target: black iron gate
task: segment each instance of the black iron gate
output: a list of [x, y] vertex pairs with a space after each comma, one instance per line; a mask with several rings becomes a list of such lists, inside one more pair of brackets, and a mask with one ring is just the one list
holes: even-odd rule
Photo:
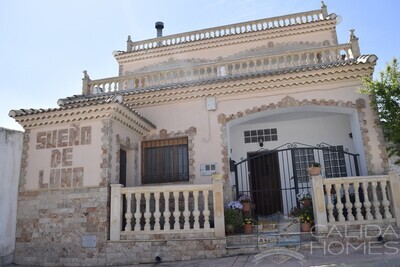
[[293, 207], [299, 206], [299, 202], [296, 196], [300, 192], [309, 191], [310, 185], [307, 170], [313, 162], [317, 162], [321, 164], [321, 176], [328, 178], [358, 176], [360, 175], [359, 166], [359, 155], [351, 153], [342, 146], [334, 146], [324, 143], [313, 146], [295, 142], [286, 144], [272, 150], [261, 149], [255, 152], [251, 152], [247, 154], [247, 158], [237, 162], [230, 160], [231, 171], [235, 173], [236, 192], [236, 196], [243, 194], [249, 195], [255, 205], [255, 214], [265, 216], [280, 212], [287, 215]]

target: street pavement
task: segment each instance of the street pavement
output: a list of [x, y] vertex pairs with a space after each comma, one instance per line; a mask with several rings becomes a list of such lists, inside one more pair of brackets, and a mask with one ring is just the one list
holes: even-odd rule
[[[225, 267], [260, 266], [264, 267], [275, 266], [289, 267], [308, 266], [332, 267], [336, 266], [353, 267], [388, 267], [386, 266], [400, 267], [400, 242], [391, 241], [393, 242], [382, 243], [372, 242], [356, 245], [348, 245], [339, 243], [315, 246], [304, 247], [295, 249], [278, 248], [262, 250], [257, 254], [242, 255], [218, 258], [214, 259], [207, 259], [183, 261], [167, 262], [162, 261], [158, 263], [143, 264], [125, 265], [120, 267], [184, 267], [188, 266], [203, 267]], [[9, 265], [9, 267], [16, 267], [19, 265]], [[27, 266], [18, 266], [21, 267], [29, 267]]]

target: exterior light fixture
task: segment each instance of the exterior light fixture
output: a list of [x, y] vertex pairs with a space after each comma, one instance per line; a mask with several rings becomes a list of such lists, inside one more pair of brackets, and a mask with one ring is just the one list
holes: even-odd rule
[[263, 137], [259, 137], [258, 142], [259, 140], [259, 146], [262, 147], [263, 147], [263, 143], [264, 141]]

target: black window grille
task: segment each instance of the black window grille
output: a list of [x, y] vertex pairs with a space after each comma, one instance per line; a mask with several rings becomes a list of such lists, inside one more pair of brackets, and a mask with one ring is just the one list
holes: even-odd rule
[[339, 146], [334, 146], [328, 147], [331, 149], [329, 150], [324, 150], [323, 153], [324, 163], [325, 175], [327, 178], [342, 177], [347, 177], [347, 172], [345, 156], [343, 150], [343, 146], [341, 145]]
[[184, 181], [190, 180], [189, 179], [188, 140], [186, 136], [183, 138], [146, 141], [142, 142], [142, 182], [145, 184]]
[[276, 128], [272, 128], [270, 129], [266, 129], [252, 130], [244, 131], [244, 142], [247, 143], [256, 143], [260, 142], [260, 138], [262, 138], [264, 142], [275, 141], [279, 140], [278, 139], [278, 135], [277, 130]]
[[296, 175], [298, 183], [307, 183], [309, 180], [309, 176], [307, 171], [307, 167], [308, 169], [314, 161], [315, 163], [314, 149], [310, 148], [299, 148], [293, 150], [294, 156], [294, 162]]

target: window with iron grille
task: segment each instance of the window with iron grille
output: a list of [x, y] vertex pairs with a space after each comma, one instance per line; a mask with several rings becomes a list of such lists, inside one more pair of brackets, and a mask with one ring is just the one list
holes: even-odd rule
[[188, 137], [181, 138], [146, 141], [142, 142], [142, 181], [144, 184], [169, 182], [184, 181], [189, 181], [188, 146]]
[[298, 183], [305, 183], [309, 181], [309, 176], [307, 170], [315, 160], [314, 153], [314, 149], [310, 148], [298, 148], [293, 150], [294, 158], [295, 170]]
[[261, 140], [259, 139], [262, 138], [264, 142], [273, 141], [277, 141], [278, 139], [277, 129], [276, 128], [272, 128], [270, 129], [266, 129], [252, 130], [244, 131], [244, 142], [247, 143], [257, 143]]
[[342, 145], [338, 146], [332, 146], [328, 148], [331, 150], [324, 150], [323, 153], [324, 163], [325, 175], [327, 178], [342, 177], [347, 177], [347, 173], [345, 157], [343, 147]]

